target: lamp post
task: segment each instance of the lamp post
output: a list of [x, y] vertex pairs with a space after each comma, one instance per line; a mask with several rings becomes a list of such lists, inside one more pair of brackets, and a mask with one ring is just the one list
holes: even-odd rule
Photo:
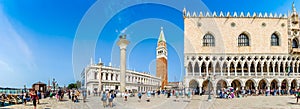
[[208, 101], [211, 101], [211, 83], [210, 85], [211, 80], [210, 73], [208, 76]]
[[24, 85], [24, 91], [26, 94], [26, 85]]
[[54, 90], [55, 92], [55, 88], [57, 81], [56, 82], [54, 77], [52, 83]]

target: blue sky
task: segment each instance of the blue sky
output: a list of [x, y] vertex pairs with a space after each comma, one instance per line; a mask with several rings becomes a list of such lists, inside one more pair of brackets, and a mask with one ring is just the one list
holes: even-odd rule
[[[169, 60], [169, 81], [177, 81], [182, 79], [183, 71], [183, 21], [181, 13], [182, 8], [185, 7], [189, 10], [198, 12], [201, 10], [207, 11], [226, 12], [263, 12], [282, 13], [286, 14], [291, 8], [292, 0], [279, 1], [265, 0], [219, 0], [217, 1], [207, 0], [188, 2], [181, 1], [175, 2], [151, 0], [141, 0], [131, 1], [133, 5], [129, 5], [129, 1], [87, 0], [0, 0], [0, 87], [22, 87], [26, 84], [28, 86], [35, 82], [40, 81], [47, 83], [49, 79], [55, 78], [58, 82], [60, 86], [66, 85], [78, 78], [79, 71], [88, 64], [91, 56], [97, 63], [99, 57], [107, 65], [111, 62], [113, 66], [119, 66], [119, 49], [116, 45], [117, 38], [123, 31], [127, 34], [128, 38], [131, 42], [128, 47], [127, 62], [127, 68], [135, 70], [149, 72], [155, 75], [155, 51], [157, 39], [160, 32], [160, 26], [164, 27], [165, 36], [168, 44]], [[298, 12], [300, 9], [300, 1], [294, 1]], [[81, 27], [88, 23], [94, 24], [87, 27]], [[78, 41], [79, 47], [75, 48]], [[80, 60], [76, 59], [75, 58], [80, 56]], [[93, 20], [85, 20], [93, 18]], [[77, 50], [81, 52], [73, 52]], [[92, 28], [97, 26], [97, 29]]]

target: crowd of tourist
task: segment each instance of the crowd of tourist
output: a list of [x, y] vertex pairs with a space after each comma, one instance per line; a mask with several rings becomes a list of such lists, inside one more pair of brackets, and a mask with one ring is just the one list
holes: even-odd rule
[[237, 98], [251, 96], [259, 96], [261, 95], [266, 96], [270, 96], [287, 95], [295, 95], [295, 96], [300, 92], [299, 88], [297, 91], [297, 89], [293, 89], [289, 90], [289, 91], [285, 89], [281, 90], [275, 89], [270, 90], [264, 89], [266, 90], [260, 89], [261, 90], [250, 89], [246, 90], [242, 89], [241, 90], [235, 89], [231, 87], [227, 88], [226, 90], [226, 88], [222, 88], [222, 89], [217, 91], [218, 97], [221, 98]]

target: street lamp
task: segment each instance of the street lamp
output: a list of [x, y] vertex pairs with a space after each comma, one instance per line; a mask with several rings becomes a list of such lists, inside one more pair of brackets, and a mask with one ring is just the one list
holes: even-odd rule
[[56, 82], [54, 77], [52, 82], [54, 90], [55, 92], [55, 86], [57, 82], [57, 80]]
[[211, 80], [210, 73], [208, 76], [208, 101], [211, 101], [212, 97], [211, 99], [211, 83], [210, 85]]
[[26, 85], [24, 85], [24, 91], [26, 94]]

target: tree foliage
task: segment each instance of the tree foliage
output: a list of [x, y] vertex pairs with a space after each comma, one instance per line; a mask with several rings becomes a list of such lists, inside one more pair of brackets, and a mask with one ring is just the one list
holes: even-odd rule
[[73, 88], [77, 89], [77, 84], [76, 83], [72, 83], [68, 85], [68, 89], [73, 89]]

